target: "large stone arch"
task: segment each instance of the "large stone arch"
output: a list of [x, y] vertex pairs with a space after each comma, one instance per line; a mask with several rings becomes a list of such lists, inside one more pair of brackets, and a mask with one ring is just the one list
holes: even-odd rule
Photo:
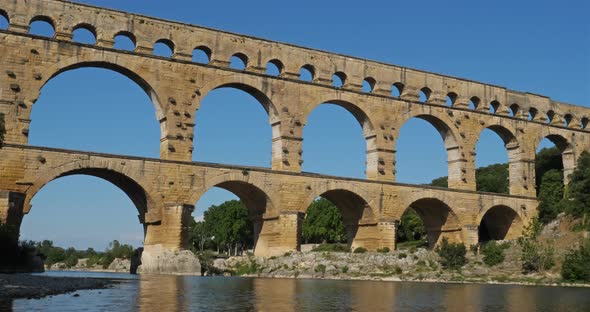
[[440, 134], [447, 152], [448, 174], [448, 187], [462, 189], [469, 188], [464, 185], [469, 183], [467, 175], [466, 158], [462, 137], [456, 128], [452, 126], [452, 120], [448, 120], [448, 115], [439, 112], [428, 106], [419, 106], [418, 109], [410, 110], [403, 115], [399, 120], [395, 132], [394, 151], [395, 149], [401, 128], [412, 118], [417, 118], [426, 121], [436, 129]]
[[[477, 133], [477, 142], [471, 147], [472, 149], [471, 154], [477, 157], [476, 146], [479, 141], [484, 130], [489, 129], [499, 136], [504, 144], [508, 157], [509, 185], [508, 194], [519, 195], [526, 194], [526, 189], [528, 188], [527, 181], [523, 181], [522, 177], [527, 173], [527, 158], [519, 141], [516, 130], [505, 124], [492, 124], [483, 126]], [[475, 170], [475, 163], [476, 159], [473, 159]]]
[[219, 75], [213, 74], [214, 79], [208, 80], [201, 86], [199, 86], [199, 96], [197, 99], [196, 109], [199, 109], [200, 101], [204, 98], [213, 90], [224, 88], [231, 88], [246, 92], [255, 98], [263, 107], [269, 116], [269, 122], [273, 124], [278, 121], [279, 115], [278, 104], [274, 102], [272, 91], [268, 82], [267, 79], [256, 76], [255, 77], [251, 77], [243, 75]]
[[257, 255], [266, 255], [273, 246], [273, 239], [277, 230], [274, 220], [278, 219], [278, 213], [274, 201], [268, 194], [263, 181], [251, 177], [245, 171], [241, 173], [229, 173], [223, 174], [213, 177], [207, 177], [204, 185], [195, 192], [191, 197], [191, 203], [196, 203], [210, 189], [216, 187], [224, 189], [236, 195], [248, 210], [249, 218], [253, 225], [254, 241], [254, 250]]
[[400, 220], [403, 214], [410, 208], [417, 212], [424, 224], [427, 233], [427, 237], [429, 248], [433, 248], [441, 242], [443, 238], [447, 238], [451, 242], [459, 243], [463, 242], [461, 220], [454, 210], [442, 199], [435, 196], [430, 196], [413, 199], [402, 210], [397, 213], [395, 219]]
[[514, 209], [507, 205], [493, 205], [481, 211], [477, 217], [478, 232], [479, 242], [490, 240], [510, 240], [515, 239], [521, 236], [524, 228], [524, 223], [525, 217], [520, 209]]
[[[531, 155], [536, 155], [536, 151], [542, 140], [546, 138], [552, 142], [561, 152], [563, 167], [563, 177], [564, 185], [567, 185], [569, 181], [569, 176], [575, 169], [577, 158], [576, 151], [572, 143], [573, 139], [570, 134], [564, 134], [558, 130], [550, 129], [545, 129], [551, 127], [544, 127], [542, 132], [535, 137], [532, 147]], [[533, 180], [537, 177], [533, 176]]]
[[46, 185], [52, 181], [62, 177], [74, 175], [85, 175], [97, 177], [107, 181], [118, 187], [132, 200], [139, 212], [141, 217], [150, 212], [151, 218], [159, 219], [163, 205], [154, 188], [149, 184], [145, 182], [141, 175], [133, 170], [126, 167], [119, 162], [111, 162], [88, 160], [70, 162], [43, 172], [37, 175], [31, 186], [25, 190], [26, 197], [25, 198], [24, 213], [26, 214], [30, 212], [31, 207], [30, 203], [33, 197]]
[[314, 191], [302, 202], [301, 211], [305, 213], [313, 201], [318, 197], [322, 197], [333, 203], [340, 211], [342, 215], [343, 221], [347, 234], [347, 240], [348, 244], [353, 250], [358, 247], [365, 247], [374, 250], [379, 243], [380, 236], [377, 232], [377, 214], [374, 208], [375, 203], [368, 199], [368, 195], [359, 190], [341, 183], [335, 183], [331, 185], [324, 185], [313, 189]]

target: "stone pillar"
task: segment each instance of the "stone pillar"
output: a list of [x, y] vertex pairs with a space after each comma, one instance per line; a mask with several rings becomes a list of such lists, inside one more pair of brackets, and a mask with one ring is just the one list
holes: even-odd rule
[[399, 225], [399, 221], [395, 220], [383, 220], [378, 222], [377, 227], [380, 240], [380, 244], [379, 244], [378, 248], [383, 248], [388, 247], [392, 252], [396, 247], [396, 232]]
[[304, 124], [298, 117], [291, 114], [287, 109], [283, 109], [281, 113], [280, 119], [273, 123], [272, 124], [272, 134], [273, 138], [272, 145], [272, 169], [277, 170], [295, 172], [301, 172], [301, 167], [303, 163], [302, 156], [303, 156], [302, 143], [303, 140], [302, 135]]
[[469, 249], [469, 247], [473, 245], [477, 245], [479, 242], [479, 225], [477, 224], [464, 224], [463, 226], [462, 224], [461, 232], [462, 240], [467, 249]]
[[10, 238], [14, 243], [18, 242], [19, 235], [20, 231], [20, 226], [22, 221], [23, 215], [23, 209], [25, 194], [9, 191], [4, 190], [0, 190], [0, 223], [7, 225], [14, 228], [14, 235]]
[[159, 212], [150, 212], [146, 214], [144, 222], [146, 229], [146, 234], [144, 244], [144, 248], [141, 259], [142, 263], [138, 270], [139, 273], [180, 274], [193, 274], [200, 275], [201, 271], [199, 261], [195, 255], [189, 250], [189, 230], [191, 215], [194, 209], [194, 205], [184, 205], [171, 204], [166, 206]]
[[357, 224], [345, 224], [346, 229], [349, 236], [349, 241], [352, 252], [357, 248], [362, 247], [368, 250], [373, 251], [377, 250], [381, 244], [381, 238], [379, 230], [379, 227], [377, 223], [366, 223], [360, 222]]
[[264, 257], [278, 256], [290, 251], [296, 251], [300, 250], [301, 227], [304, 219], [304, 213], [295, 211], [293, 212], [288, 211], [286, 212], [282, 212], [277, 216], [267, 218], [263, 218], [260, 232], [255, 249], [255, 256]]
[[373, 180], [390, 181], [395, 181], [395, 151], [390, 149], [381, 149], [377, 148], [375, 149], [367, 150], [366, 171], [367, 179]]

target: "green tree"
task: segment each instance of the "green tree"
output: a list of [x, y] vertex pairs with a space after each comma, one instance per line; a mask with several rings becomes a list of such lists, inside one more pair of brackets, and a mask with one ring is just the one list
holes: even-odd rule
[[538, 207], [539, 213], [539, 219], [542, 223], [546, 224], [555, 219], [560, 211], [560, 202], [563, 198], [563, 176], [562, 172], [556, 169], [552, 169], [547, 171], [546, 171], [541, 181], [538, 198], [540, 203]]
[[345, 243], [347, 240], [346, 230], [343, 224], [343, 218], [338, 208], [332, 203], [324, 198], [320, 198], [312, 203], [308, 209], [306, 217], [302, 225], [302, 238], [305, 243]]
[[197, 222], [192, 218], [190, 228], [190, 240], [192, 248], [195, 250], [203, 251], [208, 240], [210, 240], [212, 235], [207, 231], [207, 227], [204, 221]]
[[563, 165], [561, 152], [556, 146], [551, 148], [544, 148], [539, 151], [536, 155], [535, 161], [536, 181], [536, 187], [540, 192], [540, 186], [542, 182], [542, 179], [546, 172], [550, 170], [554, 170], [563, 171]]
[[249, 217], [248, 208], [240, 201], [234, 200], [224, 202], [220, 205], [214, 205], [205, 211], [204, 216], [204, 230], [213, 237], [212, 241], [219, 250], [225, 251], [236, 254], [237, 252], [253, 246], [254, 238], [253, 226]]
[[508, 170], [508, 164], [494, 164], [489, 166], [476, 169], [476, 181], [477, 191], [485, 192], [502, 193], [508, 193], [508, 185], [509, 187], [508, 178], [509, 175]]
[[435, 250], [440, 257], [441, 263], [444, 268], [457, 269], [461, 267], [467, 263], [466, 254], [466, 246], [462, 243], [449, 243], [447, 238], [444, 236], [440, 245]]
[[570, 180], [565, 192], [565, 197], [560, 204], [561, 209], [567, 213], [577, 218], [582, 218], [583, 226], [588, 227], [590, 226], [590, 220], [588, 220], [590, 216], [590, 153], [583, 151], [578, 159], [577, 165], [574, 171], [570, 176]]
[[566, 254], [562, 268], [562, 278], [569, 281], [575, 281], [590, 282], [590, 240], [586, 239], [577, 249], [572, 250]]
[[421, 218], [416, 211], [410, 208], [405, 211], [401, 218], [399, 227], [396, 234], [398, 242], [410, 241], [414, 241], [423, 239], [426, 234], [425, 226]]
[[448, 186], [448, 177], [439, 177], [441, 178], [437, 178], [433, 180], [432, 180], [430, 185], [432, 186], [443, 187], [447, 188]]

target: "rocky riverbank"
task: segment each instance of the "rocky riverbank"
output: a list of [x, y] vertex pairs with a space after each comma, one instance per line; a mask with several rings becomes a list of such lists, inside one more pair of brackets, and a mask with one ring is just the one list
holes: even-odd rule
[[116, 258], [111, 262], [109, 266], [105, 267], [99, 264], [90, 264], [88, 258], [78, 259], [76, 265], [69, 267], [63, 262], [54, 263], [50, 266], [46, 266], [45, 270], [54, 271], [83, 271], [100, 272], [123, 273], [130, 273], [131, 267], [131, 260], [127, 259]]
[[[287, 253], [283, 256], [264, 259], [251, 256], [243, 256], [214, 260], [210, 271], [219, 274], [279, 278], [308, 278], [358, 280], [411, 281], [456, 282], [529, 284], [540, 285], [564, 285], [558, 272], [554, 270], [541, 273], [527, 274], [522, 273], [518, 247], [512, 246], [506, 250], [506, 260], [502, 263], [491, 267], [484, 264], [481, 255], [470, 254], [466, 265], [457, 270], [448, 270], [442, 268], [439, 257], [435, 252], [422, 248], [384, 253], [370, 252], [357, 254], [344, 252], [304, 252]], [[590, 286], [577, 284], [575, 286]]]
[[6, 301], [19, 298], [39, 298], [47, 296], [73, 292], [78, 290], [91, 289], [101, 289], [110, 287], [118, 282], [116, 280], [99, 278], [65, 277], [51, 277], [38, 275], [24, 274], [0, 274], [0, 301]]

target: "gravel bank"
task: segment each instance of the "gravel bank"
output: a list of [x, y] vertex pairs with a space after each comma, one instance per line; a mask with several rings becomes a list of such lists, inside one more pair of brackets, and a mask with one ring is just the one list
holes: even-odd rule
[[0, 301], [21, 298], [40, 298], [45, 296], [61, 294], [86, 289], [100, 289], [110, 287], [118, 282], [117, 280], [97, 278], [59, 277], [38, 276], [27, 274], [0, 274]]

